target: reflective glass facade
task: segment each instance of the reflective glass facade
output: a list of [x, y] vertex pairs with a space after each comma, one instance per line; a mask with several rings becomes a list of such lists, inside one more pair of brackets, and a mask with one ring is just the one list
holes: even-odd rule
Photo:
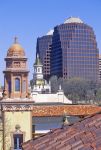
[[101, 55], [99, 55], [99, 79], [101, 82]]
[[55, 27], [52, 39], [51, 61], [51, 75], [63, 76], [61, 77], [66, 78], [79, 77], [85, 79], [97, 81], [98, 80], [99, 68], [98, 62], [99, 60], [99, 52], [97, 46], [96, 39], [93, 29], [89, 26], [83, 23], [66, 23]]
[[51, 49], [52, 39], [52, 35], [48, 35], [41, 37], [37, 39], [37, 44], [36, 53], [39, 53], [40, 58], [43, 65], [43, 69], [44, 77], [47, 78], [50, 76], [50, 55]]

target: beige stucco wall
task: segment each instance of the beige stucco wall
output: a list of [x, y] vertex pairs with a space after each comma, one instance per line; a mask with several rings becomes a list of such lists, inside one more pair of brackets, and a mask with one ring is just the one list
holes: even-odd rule
[[18, 111], [13, 111], [15, 112], [6, 112], [4, 113], [5, 123], [5, 150], [9, 150], [11, 149], [12, 137], [12, 132], [15, 132], [16, 131], [15, 127], [16, 125], [20, 125], [21, 129], [20, 127], [20, 130], [25, 133], [25, 140], [23, 141], [26, 141], [32, 138], [32, 116], [30, 111], [20, 111], [22, 112]]
[[[3, 131], [2, 131], [2, 125], [0, 121], [0, 150], [4, 150], [2, 148], [3, 145], [2, 144], [3, 144]], [[1, 120], [0, 120], [1, 121]]]

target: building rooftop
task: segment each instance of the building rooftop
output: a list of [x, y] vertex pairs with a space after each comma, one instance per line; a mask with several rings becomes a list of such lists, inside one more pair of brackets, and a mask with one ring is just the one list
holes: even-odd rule
[[101, 108], [100, 106], [92, 105], [75, 105], [71, 104], [55, 103], [56, 102], [52, 103], [48, 103], [50, 102], [44, 103], [34, 103], [36, 102], [32, 99], [26, 98], [25, 99], [19, 98], [12, 99], [6, 98], [8, 99], [3, 99], [0, 101], [0, 105], [6, 106], [6, 110], [11, 111], [15, 111], [14, 104], [17, 108], [20, 104], [22, 107], [28, 104], [29, 105], [31, 105], [32, 112], [32, 116], [35, 117], [50, 117], [48, 116], [54, 117], [67, 115], [68, 116], [78, 116], [82, 117], [94, 114], [100, 112], [101, 112]]
[[83, 23], [83, 21], [78, 17], [70, 17], [67, 19], [66, 20], [64, 23], [64, 24], [69, 23]]
[[46, 105], [44, 104], [35, 104], [33, 105], [33, 109], [32, 116], [34, 117], [38, 116], [37, 117], [41, 116], [39, 117], [54, 116], [62, 116], [66, 115], [73, 116], [85, 116], [93, 114], [101, 111], [101, 107], [100, 106], [92, 105], [77, 105], [69, 104], [71, 105], [65, 104], [67, 105], [63, 104], [55, 103], [56, 104], [52, 103], [54, 104], [47, 103]]
[[16, 56], [21, 56], [19, 57], [25, 56], [25, 54], [24, 50], [21, 45], [17, 42], [17, 38], [15, 36], [14, 42], [8, 50], [7, 55], [7, 57]]
[[85, 118], [80, 121], [70, 125], [65, 125], [61, 128], [60, 128], [53, 130], [46, 134], [40, 137], [33, 140], [28, 141], [26, 142], [22, 145], [23, 149], [24, 150], [37, 150], [41, 149], [48, 150], [84, 150], [101, 150], [101, 114], [99, 113]]
[[54, 30], [52, 29], [45, 35], [53, 35]]

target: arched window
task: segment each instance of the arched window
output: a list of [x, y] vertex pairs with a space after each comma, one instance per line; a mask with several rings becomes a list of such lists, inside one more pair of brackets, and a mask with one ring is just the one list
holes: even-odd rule
[[38, 68], [38, 72], [40, 72], [40, 68]]
[[14, 141], [14, 150], [21, 150], [21, 145], [23, 142], [23, 134], [15, 134], [13, 135]]
[[15, 80], [15, 91], [20, 91], [20, 80], [21, 79], [17, 78]]

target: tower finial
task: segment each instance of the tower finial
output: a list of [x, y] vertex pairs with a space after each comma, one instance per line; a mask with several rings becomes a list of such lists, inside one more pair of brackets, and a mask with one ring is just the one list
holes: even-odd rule
[[15, 36], [14, 39], [14, 43], [16, 44], [18, 40], [18, 37]]

